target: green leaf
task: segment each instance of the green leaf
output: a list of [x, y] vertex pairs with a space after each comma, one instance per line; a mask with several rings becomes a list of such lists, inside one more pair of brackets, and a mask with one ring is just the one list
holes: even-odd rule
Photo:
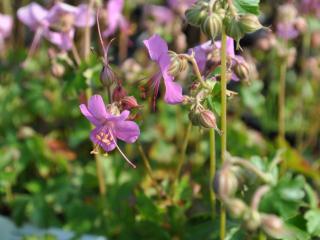
[[310, 235], [306, 232], [294, 226], [287, 225], [287, 228], [290, 233], [291, 234], [289, 234], [282, 239], [284, 240], [308, 240], [310, 239]]
[[320, 237], [320, 209], [315, 209], [307, 211], [305, 215], [304, 216], [307, 221], [307, 228], [308, 232], [314, 236]]
[[259, 15], [259, 4], [260, 0], [234, 0], [233, 2], [235, 7], [236, 7], [238, 13], [241, 14], [250, 14]]

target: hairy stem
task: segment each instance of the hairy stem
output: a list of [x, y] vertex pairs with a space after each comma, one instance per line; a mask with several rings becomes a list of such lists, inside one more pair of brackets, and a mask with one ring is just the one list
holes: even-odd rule
[[172, 195], [173, 195], [175, 187], [176, 187], [177, 181], [179, 177], [182, 167], [185, 161], [186, 150], [188, 145], [189, 138], [191, 131], [192, 127], [192, 123], [190, 122], [189, 121], [185, 135], [185, 137], [181, 148], [181, 152], [177, 167], [175, 173], [173, 177], [172, 188]]
[[[224, 26], [222, 27], [221, 46], [221, 100], [221, 132], [222, 130], [221, 139], [221, 165], [225, 160], [226, 155], [227, 135], [227, 91], [226, 87], [227, 83], [227, 51], [226, 53], [227, 47], [227, 36], [225, 32]], [[225, 239], [226, 225], [226, 212], [222, 202], [221, 201], [220, 218], [220, 239], [223, 240]]]
[[146, 169], [148, 175], [152, 182], [152, 183], [156, 189], [157, 192], [159, 197], [163, 196], [164, 194], [163, 190], [161, 189], [157, 183], [157, 182], [153, 174], [152, 168], [151, 167], [150, 162], [140, 142], [138, 142], [138, 149], [143, 161], [144, 166]]
[[104, 179], [104, 172], [101, 160], [102, 159], [98, 156], [100, 155], [95, 155], [96, 167], [97, 175], [99, 186], [99, 191], [101, 196], [105, 196], [106, 192], [106, 189]]
[[214, 181], [216, 166], [216, 162], [215, 143], [215, 131], [214, 129], [210, 129], [209, 133], [210, 137], [210, 168], [209, 187], [210, 197], [212, 221], [213, 220], [215, 219], [215, 210], [216, 200], [213, 183]]

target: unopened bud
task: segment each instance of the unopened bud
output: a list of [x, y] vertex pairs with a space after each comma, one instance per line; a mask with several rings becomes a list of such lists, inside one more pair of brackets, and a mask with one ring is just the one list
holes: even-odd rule
[[244, 32], [239, 21], [239, 18], [236, 16], [232, 17], [229, 17], [225, 18], [224, 23], [226, 27], [226, 34], [231, 37], [235, 40], [236, 40], [237, 44], [237, 46], [240, 40], [244, 35]]
[[227, 208], [232, 217], [237, 218], [241, 218], [247, 210], [248, 208], [246, 204], [241, 200], [236, 198], [232, 198], [227, 200], [226, 203]]
[[268, 214], [264, 214], [261, 218], [261, 226], [262, 228], [270, 237], [275, 238], [282, 238], [286, 235], [287, 231], [285, 229], [283, 221], [278, 217], [275, 215]]
[[199, 118], [199, 122], [202, 127], [207, 128], [211, 128], [216, 129], [217, 127], [216, 122], [216, 118], [213, 112], [209, 110], [204, 110], [200, 112]]
[[200, 26], [202, 24], [206, 17], [208, 13], [206, 10], [196, 5], [191, 8], [187, 10], [186, 10], [185, 14], [187, 21], [190, 25], [196, 26]]
[[198, 126], [200, 125], [200, 121], [199, 118], [200, 112], [196, 110], [191, 110], [188, 115], [189, 119], [191, 122], [193, 126]]
[[114, 73], [109, 65], [104, 65], [100, 73], [100, 81], [103, 86], [108, 87], [109, 87], [116, 81], [116, 77]]
[[254, 231], [258, 229], [258, 228], [261, 224], [261, 216], [258, 211], [252, 210], [250, 210], [245, 213], [243, 218], [245, 223], [246, 228], [251, 231]]
[[132, 96], [126, 96], [120, 100], [120, 105], [123, 111], [124, 110], [130, 110], [130, 109], [139, 107], [139, 103], [138, 105], [136, 98]]
[[219, 15], [214, 13], [208, 16], [207, 16], [203, 23], [201, 24], [201, 28], [202, 32], [206, 34], [209, 38], [213, 39], [218, 35], [220, 34], [222, 26], [222, 17]]
[[170, 67], [169, 65], [168, 73], [172, 76], [176, 76], [187, 68], [187, 64], [188, 64], [186, 59], [184, 58], [179, 57], [179, 55], [172, 51], [169, 51], [170, 61]]
[[259, 21], [258, 17], [256, 15], [250, 14], [244, 14], [246, 15], [241, 15], [239, 19], [240, 25], [243, 30], [245, 33], [249, 33], [254, 32], [262, 28], [263, 27]]
[[55, 62], [54, 62], [51, 67], [51, 72], [53, 76], [59, 78], [63, 76], [65, 72], [65, 68], [62, 64]]
[[118, 85], [114, 90], [112, 96], [113, 103], [114, 102], [122, 101], [120, 100], [127, 96], [127, 92], [126, 91], [123, 87], [122, 85]]
[[250, 75], [249, 68], [249, 67], [245, 61], [243, 60], [244, 61], [239, 61], [233, 66], [233, 70], [236, 75], [239, 79], [246, 80], [250, 79], [249, 78], [249, 73]]
[[215, 191], [222, 199], [225, 198], [232, 196], [236, 193], [238, 186], [238, 181], [232, 169], [230, 164], [229, 164], [227, 165], [226, 165], [216, 174], [214, 182]]

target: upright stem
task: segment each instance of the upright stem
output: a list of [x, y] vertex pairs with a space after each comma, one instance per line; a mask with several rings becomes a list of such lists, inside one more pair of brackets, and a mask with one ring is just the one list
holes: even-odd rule
[[179, 177], [183, 164], [185, 160], [186, 150], [188, 145], [189, 137], [192, 127], [192, 123], [190, 122], [189, 121], [188, 125], [184, 140], [182, 145], [180, 158], [179, 159], [177, 167], [175, 173], [173, 177], [172, 190], [172, 195], [173, 195], [175, 187], [176, 187], [177, 181]]
[[[221, 165], [225, 160], [226, 156], [227, 134], [227, 90], [226, 86], [227, 84], [227, 79], [226, 75], [227, 71], [227, 51], [226, 53], [227, 47], [227, 36], [225, 32], [224, 26], [222, 27], [221, 46], [221, 100], [221, 132], [222, 130], [221, 139]], [[226, 225], [226, 212], [222, 202], [221, 201], [220, 220], [220, 239], [223, 240], [225, 239]]]
[[101, 157], [100, 159], [99, 155], [95, 155], [96, 167], [97, 175], [99, 186], [99, 191], [101, 196], [105, 196], [106, 192], [105, 184], [104, 179], [104, 174], [103, 167], [101, 161]]
[[215, 175], [216, 163], [215, 143], [215, 130], [211, 128], [209, 132], [210, 138], [210, 164], [209, 185], [210, 199], [212, 215], [212, 220], [216, 219], [215, 218], [215, 199], [216, 201], [215, 193], [213, 187], [214, 187], [213, 184]]
[[280, 75], [279, 84], [278, 107], [278, 133], [281, 141], [283, 141], [285, 138], [285, 87], [286, 89], [285, 82], [286, 78], [287, 66], [286, 62], [282, 62], [280, 66]]
[[126, 59], [128, 52], [128, 36], [126, 32], [122, 31], [120, 31], [119, 42], [119, 58], [120, 62], [122, 62]]
[[151, 167], [150, 162], [147, 156], [144, 151], [142, 146], [140, 142], [138, 142], [138, 149], [143, 161], [145, 167], [148, 175], [152, 182], [152, 183], [156, 189], [159, 196], [160, 198], [163, 194], [164, 196], [164, 193], [157, 183], [157, 182], [153, 174], [152, 168]]
[[267, 238], [265, 234], [260, 230], [259, 235], [259, 240], [267, 240]]
[[[284, 147], [285, 141], [285, 94], [286, 82], [285, 84], [286, 79], [287, 65], [286, 61], [285, 61], [281, 63], [280, 68], [279, 90], [278, 101], [278, 130], [280, 147]], [[281, 164], [281, 171], [283, 174], [286, 170], [287, 166], [287, 161], [284, 159]]]

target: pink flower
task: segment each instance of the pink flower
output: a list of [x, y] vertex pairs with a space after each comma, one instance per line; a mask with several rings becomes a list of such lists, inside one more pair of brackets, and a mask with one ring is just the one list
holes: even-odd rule
[[151, 5], [146, 5], [144, 9], [145, 15], [153, 17], [156, 22], [162, 24], [171, 24], [174, 18], [174, 15], [172, 11], [168, 8], [163, 6]]
[[108, 37], [114, 34], [119, 27], [121, 31], [128, 32], [129, 28], [129, 24], [128, 22], [123, 15], [122, 12], [124, 5], [124, 0], [109, 0], [107, 6], [107, 20], [108, 28], [103, 32], [103, 36], [107, 38]]
[[68, 50], [72, 47], [74, 34], [75, 32], [75, 27], [86, 27], [87, 25], [91, 26], [95, 23], [95, 18], [93, 12], [89, 12], [88, 6], [83, 4], [76, 7], [69, 5], [64, 3], [58, 2], [49, 10], [44, 9], [43, 7], [36, 3], [31, 3], [19, 9], [17, 13], [19, 20], [22, 22], [32, 30], [36, 32], [31, 48], [32, 52], [38, 44], [42, 36], [52, 43], [56, 45], [63, 50]]
[[3, 45], [5, 38], [9, 37], [11, 33], [13, 24], [13, 20], [11, 16], [7, 15], [0, 14], [0, 51], [3, 47]]
[[148, 50], [151, 60], [155, 61], [158, 64], [160, 71], [151, 78], [153, 88], [154, 86], [156, 96], [157, 94], [161, 80], [163, 77], [165, 87], [166, 89], [164, 99], [166, 103], [173, 104], [177, 104], [183, 102], [182, 88], [179, 84], [174, 82], [174, 77], [168, 73], [168, 69], [170, 65], [170, 57], [168, 53], [168, 47], [166, 42], [158, 35], [154, 35], [148, 39], [144, 41], [144, 43]]
[[89, 99], [88, 106], [84, 104], [80, 104], [80, 109], [82, 113], [95, 127], [92, 131], [90, 135], [90, 140], [97, 146], [101, 146], [107, 153], [113, 150], [117, 147], [120, 152], [129, 163], [134, 167], [135, 167], [126, 157], [119, 148], [117, 144], [117, 138], [128, 143], [132, 143], [136, 141], [140, 135], [140, 131], [139, 127], [135, 122], [126, 120], [129, 116], [130, 112], [125, 110], [119, 115], [115, 115], [111, 113], [107, 110], [102, 98], [100, 95], [94, 95]]

